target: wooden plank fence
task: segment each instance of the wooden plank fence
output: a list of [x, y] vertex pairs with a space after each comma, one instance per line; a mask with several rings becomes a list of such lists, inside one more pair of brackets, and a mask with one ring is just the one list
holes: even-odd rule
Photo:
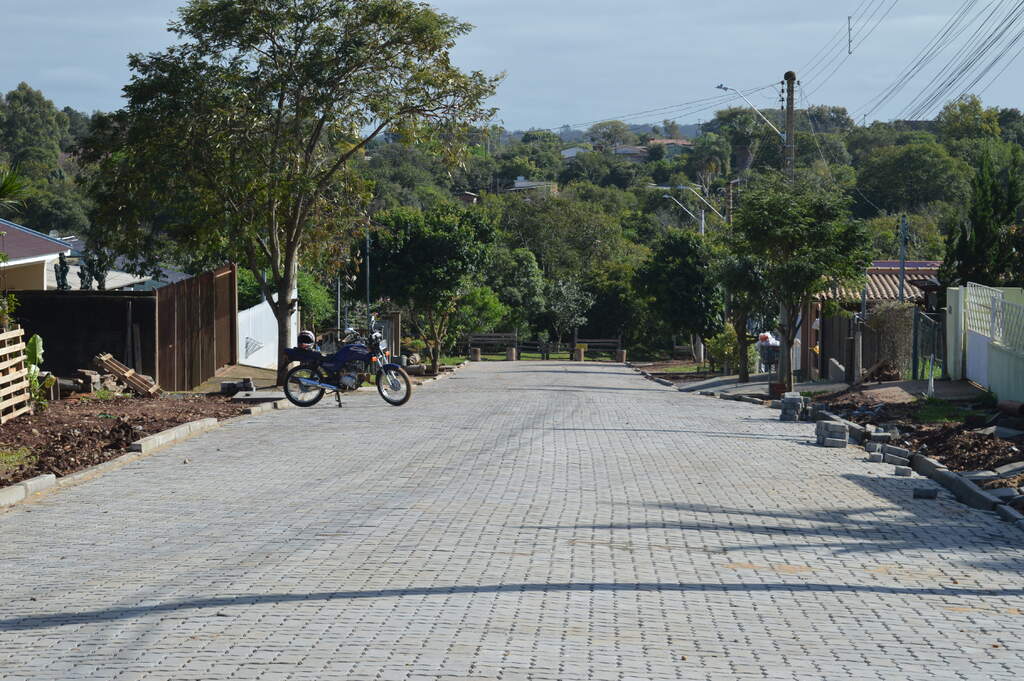
[[0, 425], [22, 414], [31, 411], [31, 399], [29, 390], [28, 371], [25, 355], [24, 332], [20, 327], [0, 334]]

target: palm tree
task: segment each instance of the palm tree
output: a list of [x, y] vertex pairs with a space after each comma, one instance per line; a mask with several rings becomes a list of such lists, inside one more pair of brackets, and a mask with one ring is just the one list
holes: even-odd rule
[[28, 191], [28, 184], [15, 170], [3, 167], [0, 167], [0, 211], [12, 210], [16, 210], [23, 205], [23, 200], [27, 197]]

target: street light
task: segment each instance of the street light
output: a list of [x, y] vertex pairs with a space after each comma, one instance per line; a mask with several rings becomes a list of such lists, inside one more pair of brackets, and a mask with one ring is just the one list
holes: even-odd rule
[[736, 93], [746, 101], [749, 106], [754, 110], [761, 119], [779, 135], [783, 143], [786, 144], [786, 135], [782, 132], [768, 119], [761, 112], [743, 93], [736, 89], [726, 86], [722, 83], [715, 87], [724, 91], [732, 91]]
[[712, 205], [693, 187], [684, 185], [682, 188], [688, 189], [692, 192], [717, 215], [724, 221], [727, 219]]
[[699, 218], [695, 215], [679, 201], [669, 194], [663, 194], [662, 197], [671, 200], [696, 221], [700, 224], [700, 234], [704, 235], [705, 231], [704, 217], [703, 210], [701, 212], [701, 217]]

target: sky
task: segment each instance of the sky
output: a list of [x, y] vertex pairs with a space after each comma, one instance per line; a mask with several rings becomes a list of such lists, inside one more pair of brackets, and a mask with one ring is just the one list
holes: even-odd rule
[[[433, 0], [432, 6], [476, 26], [453, 50], [454, 61], [464, 69], [506, 74], [492, 105], [500, 108], [495, 120], [510, 129], [551, 128], [617, 118], [640, 123], [675, 117], [681, 124], [707, 120], [722, 104], [714, 99], [683, 107], [684, 103], [725, 94], [714, 87], [721, 83], [745, 92], [781, 81], [787, 69], [798, 72], [800, 104], [845, 105], [860, 122], [867, 103], [891, 84], [898, 73], [920, 52], [965, 0], [723, 0], [694, 2], [687, 0]], [[119, 108], [122, 88], [129, 78], [126, 55], [163, 49], [176, 39], [165, 29], [183, 0], [38, 0], [6, 6], [0, 64], [0, 93], [24, 81], [42, 91], [60, 107], [69, 106], [87, 112]], [[984, 91], [986, 105], [1023, 107], [1024, 57]], [[924, 76], [874, 110], [868, 120], [897, 118], [928, 82]], [[748, 95], [757, 107], [779, 107], [777, 89], [769, 88]], [[855, 54], [847, 56], [847, 16], [853, 15]], [[825, 58], [814, 58], [825, 47]], [[945, 63], [946, 53], [934, 63]]]

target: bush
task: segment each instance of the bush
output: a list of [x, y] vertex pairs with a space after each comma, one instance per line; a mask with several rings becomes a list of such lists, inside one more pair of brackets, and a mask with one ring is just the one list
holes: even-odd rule
[[[731, 326], [727, 326], [722, 332], [705, 342], [709, 362], [714, 371], [722, 371], [727, 369], [733, 372], [737, 371], [739, 364], [736, 333]], [[750, 371], [755, 371], [758, 355], [755, 345], [751, 344], [747, 349], [747, 366]]]

